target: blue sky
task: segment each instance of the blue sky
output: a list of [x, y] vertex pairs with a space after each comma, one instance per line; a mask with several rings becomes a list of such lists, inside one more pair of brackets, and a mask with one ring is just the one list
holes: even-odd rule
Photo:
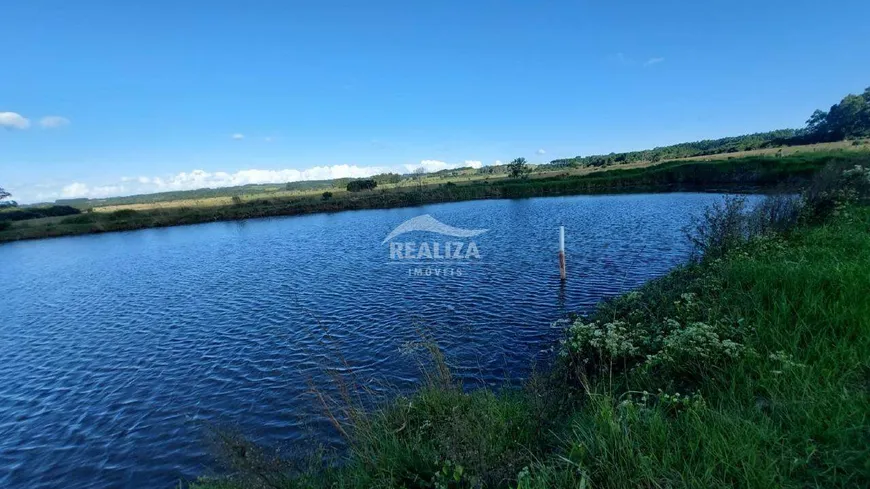
[[22, 203], [80, 196], [96, 197], [240, 183], [367, 174], [381, 170], [405, 171], [422, 163], [429, 168], [493, 163], [523, 156], [534, 162], [803, 125], [810, 113], [870, 85], [870, 38], [857, 20], [870, 18], [870, 3], [863, 1], [819, 2], [802, 1], [612, 2], [572, 1], [273, 1], [33, 1], [4, 2], [0, 8], [2, 50], [0, 68], [0, 183]]

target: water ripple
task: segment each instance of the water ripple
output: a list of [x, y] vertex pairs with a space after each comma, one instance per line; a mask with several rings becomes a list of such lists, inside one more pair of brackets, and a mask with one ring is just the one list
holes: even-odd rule
[[[5, 270], [0, 338], [0, 488], [174, 487], [177, 480], [206, 473], [210, 460], [202, 442], [204, 423], [233, 423], [260, 441], [282, 446], [313, 438], [328, 442], [335, 439], [307, 391], [309, 382], [324, 383], [323, 364], [335, 365], [338, 350], [362, 380], [406, 389], [418, 379], [415, 360], [401, 353], [404, 345], [419, 339], [419, 328], [426, 328], [444, 348], [457, 372], [471, 384], [525, 376], [533, 360], [542, 358], [560, 333], [551, 322], [661, 275], [687, 257], [688, 247], [679, 230], [717, 195], [673, 194], [485, 201], [192, 226], [8, 244], [0, 247], [0, 269]], [[462, 277], [410, 277], [405, 266], [390, 265], [383, 237], [403, 221], [426, 213], [449, 225], [491, 231], [476, 237], [483, 263], [464, 267]], [[560, 286], [555, 251], [558, 224], [567, 226], [569, 282]]]

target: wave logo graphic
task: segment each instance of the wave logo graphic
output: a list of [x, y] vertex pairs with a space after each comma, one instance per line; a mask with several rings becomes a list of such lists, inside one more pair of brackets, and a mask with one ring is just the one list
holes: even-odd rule
[[403, 234], [418, 231], [436, 233], [448, 236], [460, 238], [467, 238], [477, 236], [488, 231], [488, 229], [467, 229], [454, 227], [441, 222], [430, 215], [426, 214], [407, 220], [395, 228], [382, 242], [382, 245], [397, 237]]
[[[472, 238], [488, 231], [488, 229], [467, 229], [451, 226], [441, 222], [427, 214], [410, 219], [399, 225], [383, 240], [382, 244], [389, 243], [389, 263], [397, 265], [408, 265], [407, 273], [409, 277], [462, 277], [464, 274], [462, 265], [481, 264], [481, 255], [476, 242]], [[441, 237], [430, 237], [425, 241], [397, 240], [400, 236], [416, 232], [423, 232], [431, 234], [441, 235]]]

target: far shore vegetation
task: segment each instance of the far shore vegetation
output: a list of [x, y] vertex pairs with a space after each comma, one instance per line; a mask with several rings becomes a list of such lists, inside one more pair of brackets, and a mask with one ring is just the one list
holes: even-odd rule
[[[244, 219], [369, 209], [380, 209], [472, 200], [617, 193], [693, 191], [742, 193], [779, 191], [799, 187], [829, 163], [850, 162], [859, 163], [870, 159], [870, 145], [842, 150], [799, 151], [785, 156], [773, 155], [734, 156], [707, 161], [677, 160], [651, 165], [613, 165], [599, 169], [586, 167], [556, 171], [534, 171], [524, 162], [501, 176], [462, 179], [462, 175], [478, 170], [454, 170], [444, 174], [429, 175], [411, 185], [378, 183], [378, 178], [357, 180], [344, 183], [342, 189], [332, 186], [296, 195], [285, 195], [280, 191], [272, 193], [236, 194], [226, 197], [211, 197], [201, 201], [196, 199], [161, 202], [121, 204], [91, 207], [91, 201], [41, 206], [10, 207], [0, 210], [0, 242], [61, 236], [98, 233]], [[499, 168], [484, 167], [494, 171]]]
[[810, 117], [806, 127], [672, 145], [649, 150], [552, 160], [548, 163], [533, 164], [521, 157], [503, 165], [445, 170], [428, 174], [420, 169], [410, 174], [386, 173], [363, 179], [344, 179], [171, 192], [104, 199], [68, 199], [49, 204], [19, 206], [0, 188], [0, 242], [242, 219], [364, 209], [377, 209], [469, 200], [606, 193], [691, 191], [762, 192], [778, 187], [800, 185], [827, 164], [845, 160], [864, 161], [870, 153], [870, 87], [860, 95], [848, 95], [827, 111], [816, 110]]
[[223, 468], [215, 476], [190, 483], [194, 489], [389, 488], [469, 489], [474, 488], [546, 489], [553, 488], [847, 488], [870, 487], [870, 389], [870, 300], [870, 164], [831, 161], [796, 193], [772, 195], [752, 207], [741, 197], [730, 197], [711, 207], [685, 232], [698, 251], [695, 260], [634, 291], [600, 304], [593, 313], [564, 322], [564, 337], [551, 364], [521, 383], [468, 390], [450, 374], [450, 360], [424, 335], [419, 347], [429, 360], [420, 389], [390, 397], [374, 394], [341, 362], [328, 370], [335, 387], [312, 386], [312, 402], [318, 402], [345, 444], [340, 448], [262, 447], [239, 432], [211, 430], [217, 457]]

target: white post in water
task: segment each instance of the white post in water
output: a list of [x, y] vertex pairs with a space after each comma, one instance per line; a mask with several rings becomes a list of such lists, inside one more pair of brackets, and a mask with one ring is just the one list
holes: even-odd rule
[[559, 259], [560, 277], [562, 281], [566, 281], [566, 268], [565, 245], [565, 231], [564, 226], [560, 226], [559, 243]]

